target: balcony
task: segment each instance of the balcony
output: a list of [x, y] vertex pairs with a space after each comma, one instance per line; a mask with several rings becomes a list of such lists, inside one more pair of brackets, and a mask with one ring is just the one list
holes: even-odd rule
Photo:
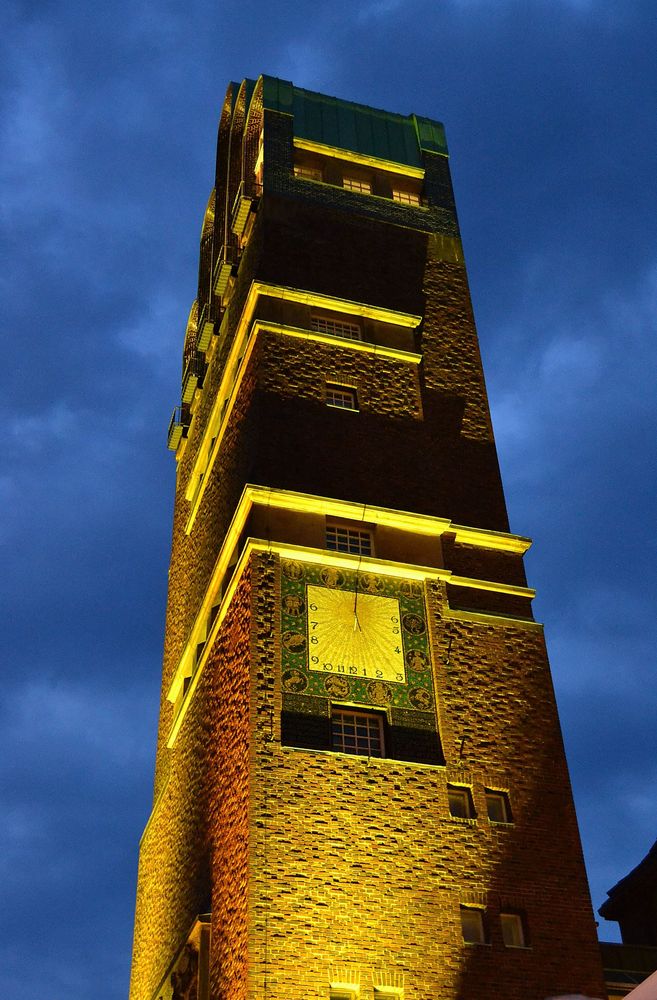
[[243, 236], [249, 214], [256, 204], [261, 190], [261, 185], [253, 183], [249, 183], [249, 193], [247, 193], [244, 182], [241, 182], [233, 207], [231, 218], [231, 227], [233, 232], [239, 237]]
[[178, 406], [174, 408], [168, 430], [167, 443], [168, 449], [176, 452], [181, 440], [186, 434], [189, 425], [189, 421], [186, 408]]
[[205, 363], [202, 357], [197, 354], [189, 360], [184, 372], [182, 384], [182, 403], [190, 403], [197, 388], [202, 386], [203, 379], [205, 372]]
[[237, 263], [237, 253], [236, 248], [225, 243], [221, 249], [220, 254], [215, 267], [214, 276], [214, 284], [213, 286], [215, 294], [223, 298], [227, 289], [229, 280]]
[[197, 351], [204, 353], [208, 349], [214, 330], [214, 322], [209, 318], [210, 312], [207, 302], [203, 307], [198, 324], [197, 333]]

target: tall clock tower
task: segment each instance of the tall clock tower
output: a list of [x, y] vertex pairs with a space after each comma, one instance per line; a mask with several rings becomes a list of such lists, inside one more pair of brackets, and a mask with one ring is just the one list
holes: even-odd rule
[[154, 804], [141, 844], [131, 1000], [435, 1000], [536, 1000], [568, 994], [603, 997], [602, 972], [542, 627], [534, 620], [522, 560], [530, 541], [509, 530], [453, 198], [444, 130], [436, 120], [389, 113], [299, 89], [288, 82], [264, 76], [228, 87], [219, 125], [215, 182], [202, 227], [198, 289], [184, 339], [181, 400], [168, 429], [177, 472]]

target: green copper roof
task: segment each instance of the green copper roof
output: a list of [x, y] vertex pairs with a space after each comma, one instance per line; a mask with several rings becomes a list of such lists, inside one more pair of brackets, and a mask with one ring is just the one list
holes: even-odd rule
[[405, 116], [375, 109], [295, 87], [291, 82], [263, 75], [263, 101], [265, 108], [292, 115], [294, 119], [294, 133], [296, 137], [411, 166], [422, 167], [421, 151], [448, 154], [444, 130], [442, 123], [413, 115]]

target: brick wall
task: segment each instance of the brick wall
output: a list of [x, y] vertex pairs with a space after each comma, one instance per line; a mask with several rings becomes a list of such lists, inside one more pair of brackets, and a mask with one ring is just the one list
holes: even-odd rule
[[[212, 997], [326, 998], [335, 966], [361, 982], [361, 995], [372, 1000], [372, 980], [389, 974], [404, 982], [407, 997], [439, 996], [465, 1000], [503, 995], [514, 1000], [538, 1000], [564, 991], [602, 997], [598, 954], [553, 693], [541, 629], [449, 620], [444, 585], [433, 582], [426, 591], [445, 768], [292, 749], [280, 746], [279, 580], [276, 556], [258, 555], [242, 580], [177, 741], [171, 774], [142, 847], [132, 998], [149, 998], [194, 918], [212, 894], [213, 932], [211, 971]], [[459, 907], [463, 903], [485, 904], [490, 944], [466, 947], [461, 938]], [[518, 908], [526, 912], [531, 949], [517, 950], [503, 947], [499, 911]], [[468, 822], [449, 816], [447, 781], [471, 786], [477, 818]], [[487, 821], [484, 788], [508, 789], [514, 824], [495, 826]]]
[[[427, 154], [426, 190], [434, 204], [423, 210], [293, 179], [291, 119], [266, 112], [265, 192], [241, 263], [217, 350], [210, 364], [177, 480], [156, 773], [156, 806], [142, 843], [131, 998], [149, 1000], [199, 911], [212, 907], [211, 993], [213, 1000], [327, 998], [330, 980], [360, 981], [363, 1000], [372, 1000], [374, 982], [404, 985], [406, 999], [539, 1000], [563, 992], [603, 996], [600, 962], [550, 675], [540, 627], [451, 617], [449, 607], [475, 607], [505, 615], [527, 614], [527, 599], [432, 583], [427, 588], [437, 714], [445, 767], [358, 758], [281, 746], [280, 572], [275, 554], [253, 556], [208, 659], [173, 750], [165, 749], [174, 713], [166, 696], [239, 496], [247, 482], [447, 517], [461, 524], [503, 531], [508, 525], [446, 159]], [[184, 532], [190, 508], [184, 493], [253, 278], [425, 316], [416, 340], [423, 366], [274, 334], [259, 337], [190, 536]], [[521, 558], [443, 539], [444, 562], [455, 574], [525, 585]], [[458, 904], [484, 905], [491, 940], [484, 946], [463, 945]], [[499, 915], [503, 909], [522, 909], [527, 915], [530, 949], [507, 949], [502, 944]], [[326, 408], [323, 395], [326, 380], [356, 385], [362, 410], [357, 415]], [[464, 821], [449, 816], [447, 782], [471, 786], [477, 818]], [[515, 823], [495, 826], [486, 817], [485, 788], [508, 790]]]
[[[255, 739], [251, 825], [250, 902], [252, 917], [251, 996], [327, 998], [332, 966], [345, 966], [352, 981], [361, 980], [361, 995], [372, 1000], [372, 978], [387, 973], [403, 979], [407, 997], [446, 997], [465, 1000], [502, 996], [522, 1000], [536, 1000], [567, 991], [603, 997], [600, 963], [542, 632], [519, 627], [449, 621], [443, 585], [429, 587], [436, 686], [447, 767], [426, 767], [390, 760], [370, 760], [280, 747], [278, 725], [281, 702], [275, 602], [260, 583], [259, 627], [261, 642], [254, 665], [262, 692], [263, 718], [273, 703], [274, 741], [267, 742], [267, 726]], [[491, 944], [465, 947], [460, 934], [459, 903], [484, 902]], [[506, 949], [502, 943], [498, 912], [519, 908], [526, 912], [531, 949]], [[475, 822], [450, 818], [447, 802], [447, 780], [471, 784], [478, 816]], [[486, 819], [484, 788], [508, 789], [514, 824], [496, 827]], [[441, 655], [452, 635], [449, 669]]]
[[247, 877], [251, 673], [251, 640], [255, 619], [252, 615], [250, 572], [244, 573], [179, 734], [174, 751], [168, 752], [167, 778], [142, 841], [140, 856], [131, 992], [131, 1000], [149, 1000], [190, 929], [196, 914], [213, 910], [211, 970], [214, 995], [240, 996], [232, 990], [232, 984], [245, 978], [248, 904], [244, 892]]

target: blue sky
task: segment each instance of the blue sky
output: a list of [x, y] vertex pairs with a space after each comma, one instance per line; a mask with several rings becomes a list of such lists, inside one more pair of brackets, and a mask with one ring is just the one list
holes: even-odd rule
[[138, 840], [150, 807], [174, 468], [165, 440], [170, 411], [178, 400], [182, 338], [196, 283], [198, 238], [212, 177], [217, 120], [227, 81], [266, 72], [342, 98], [444, 121], [512, 528], [535, 539], [527, 567], [546, 629], [595, 908], [657, 838], [655, 723], [655, 398], [657, 282], [655, 3], [626, 0], [337, 0], [228, 4], [204, 2], [112, 3], [7, 0], [0, 16], [2, 290], [5, 355], [0, 401], [6, 462], [0, 474], [4, 674], [0, 721], [3, 998], [123, 998], [127, 992]]

